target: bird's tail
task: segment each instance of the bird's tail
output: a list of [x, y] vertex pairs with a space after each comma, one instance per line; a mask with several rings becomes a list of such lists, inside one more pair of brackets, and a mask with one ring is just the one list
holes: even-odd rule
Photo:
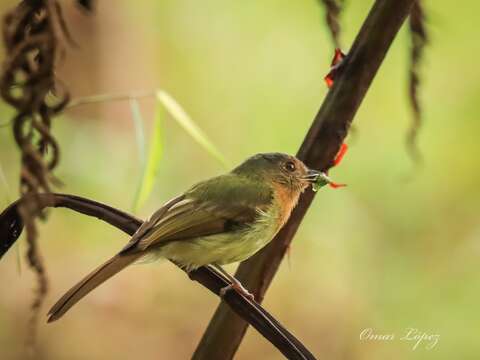
[[140, 254], [131, 254], [127, 255], [116, 255], [103, 264], [89, 274], [59, 299], [49, 312], [48, 322], [52, 322], [58, 319], [62, 316], [74, 305], [91, 291], [139, 258]]

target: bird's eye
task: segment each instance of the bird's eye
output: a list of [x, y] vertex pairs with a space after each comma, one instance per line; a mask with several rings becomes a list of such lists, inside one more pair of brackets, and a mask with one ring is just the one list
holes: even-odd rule
[[285, 163], [284, 167], [287, 171], [292, 172], [294, 172], [296, 169], [295, 164], [291, 161], [289, 161]]

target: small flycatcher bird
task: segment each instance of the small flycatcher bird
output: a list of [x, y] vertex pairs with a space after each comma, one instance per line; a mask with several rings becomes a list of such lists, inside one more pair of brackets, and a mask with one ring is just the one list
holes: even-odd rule
[[246, 260], [271, 241], [288, 219], [302, 192], [324, 174], [308, 168], [296, 157], [280, 153], [265, 153], [252, 156], [230, 172], [196, 184], [184, 193], [167, 202], [146, 221], [139, 228], [124, 248], [109, 260], [88, 275], [64, 295], [50, 310], [48, 322], [57, 320], [82, 298], [95, 288], [132, 263], [144, 261], [152, 257], [169, 259], [189, 271], [205, 265], [212, 265], [232, 281], [232, 285], [222, 290], [234, 289], [248, 296], [247, 292], [238, 281], [223, 270], [220, 265]]

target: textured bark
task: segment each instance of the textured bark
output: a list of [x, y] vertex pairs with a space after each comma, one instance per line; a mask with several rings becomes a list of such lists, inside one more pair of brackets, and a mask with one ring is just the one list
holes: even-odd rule
[[[398, 31], [408, 15], [414, 0], [377, 0], [371, 10], [355, 40], [353, 45], [336, 76], [335, 83], [323, 103], [297, 154], [310, 168], [328, 170], [332, 165], [333, 160], [347, 134], [350, 125], [374, 77]], [[286, 251], [314, 197], [314, 193], [310, 191], [304, 194], [288, 222], [271, 243], [259, 253], [241, 264], [236, 274], [237, 278], [254, 294], [257, 301], [261, 302], [284, 256]], [[194, 360], [232, 359], [239, 346], [247, 328], [248, 324], [222, 303], [217, 309], [206, 331], [193, 356]]]

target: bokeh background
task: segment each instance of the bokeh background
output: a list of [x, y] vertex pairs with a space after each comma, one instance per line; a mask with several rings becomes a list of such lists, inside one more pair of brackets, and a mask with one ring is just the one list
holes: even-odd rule
[[[330, 174], [350, 186], [342, 190], [322, 189], [309, 211], [292, 246], [290, 261], [283, 263], [263, 304], [321, 359], [477, 359], [480, 353], [479, 330], [480, 183], [479, 118], [480, 82], [477, 1], [426, 0], [430, 41], [423, 64], [421, 94], [425, 121], [418, 139], [424, 166], [415, 167], [404, 146], [411, 115], [407, 97], [410, 38], [405, 25], [395, 41], [355, 119], [355, 131], [348, 139], [350, 150], [341, 166]], [[101, 0], [94, 16], [83, 15], [64, 1], [68, 22], [79, 47], [69, 48], [58, 74], [70, 87], [73, 97], [161, 88], [170, 92], [234, 165], [253, 153], [268, 151], [296, 152], [327, 91], [323, 80], [334, 50], [323, 19], [324, 11], [316, 1], [265, 0], [261, 1], [209, 0], [113, 1]], [[42, 319], [39, 329], [39, 347], [47, 359], [189, 359], [219, 301], [171, 264], [165, 263], [131, 267], [88, 296], [60, 321], [47, 325]], [[140, 174], [137, 146], [128, 101], [85, 106], [68, 112], [54, 122], [54, 132], [62, 148], [62, 161], [56, 173], [65, 184], [61, 191], [89, 197], [130, 211]], [[51, 211], [48, 221], [41, 225], [40, 246], [52, 284], [42, 314], [75, 282], [119, 249], [129, 237], [94, 219], [60, 209]], [[170, 118], [163, 122], [164, 154], [154, 192], [137, 215], [145, 217], [165, 201], [199, 180], [225, 171]], [[24, 358], [24, 340], [34, 280], [24, 261], [25, 239], [0, 262], [0, 359]], [[7, 183], [0, 186], [1, 207], [16, 199], [20, 156], [12, 140], [10, 127], [0, 127], [0, 161]], [[347, 50], [374, 1], [347, 1], [342, 16], [342, 42]], [[236, 359], [281, 359], [280, 353], [254, 330], [249, 330]], [[400, 340], [409, 327], [424, 333], [441, 335], [438, 344], [429, 351], [424, 342], [412, 351], [414, 343]], [[373, 328], [376, 334], [396, 334], [394, 341], [361, 341], [358, 336], [364, 328]], [[155, 100], [146, 98], [140, 102], [147, 129], [151, 129]], [[6, 124], [12, 114], [5, 104], [0, 104], [1, 124]], [[15, 2], [0, 1], [1, 14]]]

